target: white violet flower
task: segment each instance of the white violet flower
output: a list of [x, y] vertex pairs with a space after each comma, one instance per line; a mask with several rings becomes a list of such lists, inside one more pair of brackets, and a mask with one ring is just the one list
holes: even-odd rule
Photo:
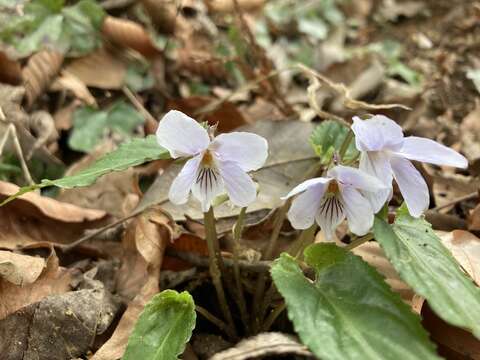
[[288, 214], [288, 218], [295, 229], [307, 229], [316, 221], [323, 231], [327, 240], [332, 239], [334, 230], [346, 217], [350, 231], [357, 235], [365, 235], [373, 225], [374, 213], [367, 199], [362, 195], [361, 191], [366, 191], [374, 193], [387, 187], [381, 181], [355, 168], [339, 165], [329, 170], [326, 177], [322, 177], [310, 179], [296, 186], [283, 200], [299, 194], [293, 201]]
[[430, 139], [412, 136], [405, 137], [401, 127], [388, 117], [381, 115], [376, 115], [366, 121], [354, 116], [352, 128], [356, 138], [356, 147], [361, 152], [359, 169], [378, 178], [388, 186], [387, 190], [375, 193], [363, 192], [370, 201], [374, 211], [378, 212], [385, 203], [393, 196], [392, 181], [395, 178], [411, 216], [418, 217], [429, 207], [429, 193], [427, 185], [421, 174], [409, 160], [414, 160], [439, 165], [444, 165], [465, 168], [469, 165], [467, 159], [455, 151]]
[[186, 204], [191, 190], [194, 197], [201, 202], [202, 211], [207, 212], [215, 198], [226, 191], [232, 203], [240, 207], [245, 207], [254, 201], [256, 197], [256, 185], [246, 172], [258, 169], [264, 164], [268, 155], [268, 143], [262, 136], [245, 132], [235, 132], [223, 134], [216, 137], [211, 136], [208, 131], [196, 121], [180, 111], [173, 110], [168, 112], [160, 122], [156, 134], [158, 143], [169, 151], [172, 158], [191, 157], [174, 180], [169, 191], [169, 200], [175, 204]]

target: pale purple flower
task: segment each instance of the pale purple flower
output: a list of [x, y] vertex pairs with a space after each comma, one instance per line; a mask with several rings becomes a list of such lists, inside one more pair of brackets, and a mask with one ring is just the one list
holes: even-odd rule
[[159, 124], [156, 134], [158, 143], [169, 151], [172, 158], [190, 157], [171, 185], [169, 192], [169, 200], [175, 204], [183, 204], [187, 202], [191, 191], [194, 197], [201, 202], [202, 212], [207, 212], [216, 197], [226, 192], [234, 205], [245, 207], [254, 201], [256, 197], [256, 186], [247, 172], [259, 169], [265, 162], [268, 155], [268, 144], [264, 138], [255, 134], [244, 132], [234, 132], [220, 135], [214, 138], [196, 121], [180, 111], [172, 110], [166, 114]]
[[288, 218], [295, 229], [307, 229], [316, 221], [323, 231], [327, 240], [331, 239], [336, 228], [346, 217], [350, 231], [357, 235], [365, 235], [373, 225], [374, 213], [368, 200], [362, 195], [361, 191], [375, 192], [386, 187], [381, 181], [355, 168], [339, 165], [329, 170], [326, 177], [322, 177], [310, 179], [296, 186], [284, 199], [300, 194], [293, 201], [288, 213]]
[[427, 185], [420, 173], [409, 160], [414, 160], [439, 165], [444, 165], [465, 168], [469, 165], [467, 159], [455, 151], [430, 139], [412, 136], [405, 137], [401, 127], [388, 117], [381, 115], [376, 115], [366, 121], [354, 116], [352, 128], [356, 138], [356, 147], [361, 152], [359, 168], [369, 174], [375, 176], [389, 186], [387, 190], [375, 193], [364, 192], [365, 196], [369, 199], [375, 212], [378, 212], [387, 200], [391, 199], [393, 193], [391, 180], [395, 179], [409, 211], [412, 216], [419, 217], [429, 206], [429, 193]]

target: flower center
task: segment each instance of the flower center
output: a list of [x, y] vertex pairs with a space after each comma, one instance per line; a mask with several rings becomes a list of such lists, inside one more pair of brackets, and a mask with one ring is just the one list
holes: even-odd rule
[[334, 180], [333, 180], [328, 184], [327, 193], [334, 195], [338, 194], [339, 190], [339, 188], [338, 183]]
[[214, 168], [214, 159], [212, 153], [208, 150], [206, 150], [201, 161], [201, 163], [202, 167], [207, 168]]

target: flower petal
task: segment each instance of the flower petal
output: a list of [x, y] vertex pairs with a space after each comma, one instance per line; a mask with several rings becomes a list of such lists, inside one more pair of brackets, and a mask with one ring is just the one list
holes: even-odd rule
[[229, 196], [231, 202], [235, 205], [241, 207], [245, 207], [255, 201], [257, 193], [255, 184], [249, 175], [238, 165], [234, 162], [230, 161], [219, 161], [219, 170], [225, 186], [226, 191]]
[[288, 212], [287, 216], [292, 226], [296, 229], [306, 229], [313, 225], [314, 221], [327, 186], [321, 183], [317, 183], [316, 185], [310, 187], [294, 199]]
[[208, 167], [204, 167], [200, 166], [197, 172], [194, 185], [193, 184], [192, 191], [193, 195], [201, 202], [202, 211], [207, 212], [210, 208], [212, 202], [216, 197], [224, 192], [224, 182], [220, 174], [219, 170], [214, 168]]
[[268, 142], [262, 137], [253, 133], [243, 132], [233, 132], [226, 134], [222, 134], [216, 137], [212, 143], [211, 147], [220, 159], [226, 161], [234, 161], [245, 171], [250, 171], [258, 169], [265, 164], [268, 154]]
[[411, 136], [405, 138], [403, 145], [397, 153], [409, 159], [439, 165], [451, 166], [461, 168], [468, 168], [468, 162], [466, 158], [454, 150], [428, 138]]
[[418, 218], [428, 207], [429, 203], [429, 193], [427, 185], [419, 172], [410, 161], [405, 158], [397, 156], [391, 158], [391, 164], [395, 179], [400, 189], [400, 191], [407, 205], [407, 207], [411, 215]]
[[342, 203], [338, 197], [334, 196], [325, 196], [322, 200], [319, 210], [316, 215], [316, 220], [324, 234], [327, 241], [332, 239], [336, 228], [345, 218], [345, 214], [344, 207]]
[[371, 118], [366, 120], [363, 120], [358, 117], [353, 117], [353, 124], [351, 128], [355, 134], [356, 146], [359, 151], [378, 151], [384, 149], [396, 150], [399, 149], [403, 141], [403, 132], [401, 127], [392, 120], [385, 116], [381, 115], [376, 115]]
[[365, 235], [370, 230], [373, 225], [374, 219], [374, 213], [369, 203], [359, 191], [349, 186], [340, 186], [340, 189], [342, 196], [349, 229], [353, 233], [360, 236]]
[[320, 178], [315, 178], [309, 179], [301, 183], [291, 190], [286, 196], [280, 198], [283, 200], [287, 199], [310, 188], [320, 184], [327, 185], [332, 179], [333, 178], [318, 177]]
[[181, 157], [195, 155], [201, 152], [207, 148], [210, 142], [210, 141], [207, 131], [198, 123], [193, 119], [179, 111], [170, 110], [163, 118], [160, 122], [156, 134], [158, 143], [169, 151], [172, 158], [176, 158]]
[[360, 159], [359, 169], [370, 175], [374, 176], [385, 184], [387, 188], [383, 190], [379, 190], [374, 192], [362, 191], [362, 193], [369, 201], [375, 213], [379, 211], [388, 200], [392, 198], [393, 192], [392, 184], [393, 178], [393, 174], [388, 155], [383, 152], [361, 152]]
[[169, 192], [169, 198], [171, 202], [178, 205], [183, 204], [187, 202], [190, 191], [192, 187], [195, 182], [199, 166], [202, 158], [201, 155], [198, 155], [187, 161], [182, 169], [172, 183]]
[[341, 183], [345, 185], [352, 186], [362, 190], [374, 192], [388, 187], [384, 183], [375, 177], [368, 174], [358, 169], [351, 167], [338, 165], [328, 171], [328, 175], [336, 179]]

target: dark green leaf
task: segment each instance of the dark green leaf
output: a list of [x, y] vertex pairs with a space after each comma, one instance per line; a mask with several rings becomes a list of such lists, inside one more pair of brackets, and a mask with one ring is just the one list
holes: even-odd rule
[[169, 154], [167, 150], [159, 146], [155, 136], [152, 135], [145, 138], [136, 138], [119, 146], [119, 148], [101, 158], [89, 168], [83, 170], [76, 174], [55, 180], [44, 180], [39, 184], [20, 188], [19, 192], [6, 199], [0, 206], [10, 201], [27, 192], [37, 189], [49, 186], [55, 186], [63, 188], [71, 188], [91, 185], [100, 177], [108, 173], [115, 171], [121, 171], [133, 166], [139, 165], [149, 161], [169, 158]]
[[[335, 121], [328, 120], [321, 123], [313, 132], [310, 139], [310, 142], [316, 153], [321, 159], [322, 163], [327, 164], [330, 160], [334, 152], [340, 151], [342, 145], [349, 131], [349, 130], [346, 126], [342, 125]], [[343, 160], [349, 162], [358, 156], [358, 152], [356, 149], [354, 139], [351, 139]]]
[[145, 307], [139, 318], [129, 339], [126, 351], [122, 359], [125, 360], [175, 360], [184, 350], [186, 342], [190, 339], [193, 330], [195, 326], [196, 316], [194, 302], [190, 294], [186, 292], [178, 293], [172, 290], [166, 290], [161, 293], [156, 295], [152, 299]]
[[131, 135], [137, 126], [141, 125], [144, 121], [143, 116], [134, 108], [130, 105], [122, 101], [118, 101], [109, 109], [107, 121], [109, 128], [127, 136]]
[[380, 274], [360, 258], [333, 244], [315, 244], [305, 250], [305, 261], [316, 270], [316, 278], [314, 282], [306, 278], [294, 258], [284, 254], [274, 262], [271, 272], [276, 286], [285, 299], [289, 316], [303, 343], [308, 346], [313, 353], [322, 359], [376, 359], [380, 360], [417, 359], [440, 359], [435, 353], [434, 347], [429, 341], [427, 334], [420, 324], [420, 320], [402, 300], [398, 294], [392, 292]]
[[374, 230], [375, 238], [381, 245], [389, 259], [403, 280], [407, 283], [420, 295], [426, 298], [432, 309], [444, 320], [454, 325], [465, 328], [473, 332], [476, 337], [480, 339], [480, 290], [463, 272], [448, 250], [442, 245], [441, 241], [434, 233], [430, 224], [423, 219], [416, 219], [409, 215], [407, 209], [403, 207], [397, 211], [395, 223], [393, 227], [379, 217], [375, 219]]

